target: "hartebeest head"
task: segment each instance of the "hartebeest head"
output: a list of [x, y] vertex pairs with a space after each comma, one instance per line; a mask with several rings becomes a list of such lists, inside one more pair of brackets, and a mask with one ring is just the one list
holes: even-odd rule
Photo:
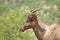
[[39, 9], [35, 9], [31, 10], [29, 14], [25, 16], [27, 16], [27, 18], [26, 22], [20, 29], [20, 31], [24, 32], [26, 29], [34, 28], [35, 24], [35, 23], [37, 20], [37, 15], [36, 17], [35, 12], [39, 11], [41, 9], [37, 8]]

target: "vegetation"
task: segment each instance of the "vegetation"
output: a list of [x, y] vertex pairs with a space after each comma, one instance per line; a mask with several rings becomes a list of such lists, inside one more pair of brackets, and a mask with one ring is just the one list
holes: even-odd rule
[[[32, 29], [31, 31], [31, 29], [24, 32], [23, 33], [19, 31], [20, 27], [25, 23], [26, 17], [23, 15], [26, 14], [32, 9], [38, 7], [39, 8], [43, 8], [38, 12], [36, 14], [42, 22], [48, 25], [55, 23], [60, 24], [60, 7], [59, 3], [60, 5], [60, 0], [0, 0], [0, 40], [37, 40], [35, 35], [33, 31]], [[31, 34], [32, 34], [32, 35], [31, 36]]]

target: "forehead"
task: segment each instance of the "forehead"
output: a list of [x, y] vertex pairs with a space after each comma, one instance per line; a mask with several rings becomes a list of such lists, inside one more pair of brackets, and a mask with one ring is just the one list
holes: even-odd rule
[[35, 15], [31, 14], [30, 14], [26, 17], [29, 18], [31, 18]]
[[29, 14], [27, 17], [27, 21], [29, 22], [30, 20], [31, 22], [34, 15], [33, 14]]
[[32, 17], [36, 15], [33, 14], [29, 14], [28, 17]]

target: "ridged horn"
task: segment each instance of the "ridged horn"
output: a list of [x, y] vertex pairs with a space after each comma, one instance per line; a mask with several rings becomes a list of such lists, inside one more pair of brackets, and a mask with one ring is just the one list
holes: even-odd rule
[[40, 8], [36, 8], [38, 9], [34, 9], [31, 13], [34, 13], [40, 10]]
[[36, 9], [32, 9], [32, 10], [29, 11], [31, 12]]

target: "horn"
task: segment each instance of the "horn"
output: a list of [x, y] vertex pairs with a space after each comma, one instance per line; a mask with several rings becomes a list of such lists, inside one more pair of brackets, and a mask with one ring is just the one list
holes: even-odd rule
[[40, 8], [38, 8], [34, 10], [31, 12], [34, 13], [40, 10]]
[[36, 9], [33, 9], [29, 12], [31, 12]]

